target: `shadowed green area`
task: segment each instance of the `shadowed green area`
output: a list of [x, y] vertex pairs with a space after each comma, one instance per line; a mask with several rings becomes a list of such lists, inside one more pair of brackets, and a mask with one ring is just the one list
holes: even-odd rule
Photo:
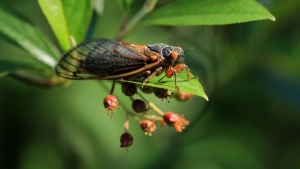
[[[298, 16], [300, 4], [298, 0], [270, 0], [261, 2], [276, 18], [277, 22], [262, 21], [226, 26], [204, 26], [182, 27], [157, 26], [139, 28], [123, 41], [138, 44], [146, 44], [161, 43], [180, 46], [185, 50], [193, 48], [186, 53], [185, 62], [202, 84], [209, 101], [199, 97], [183, 103], [170, 98], [170, 102], [156, 98], [152, 93], [143, 95], [163, 111], [172, 111], [183, 115], [191, 123], [179, 134], [171, 127], [157, 125], [157, 129], [151, 137], [145, 135], [136, 121], [130, 118], [130, 132], [134, 138], [134, 144], [127, 150], [120, 148], [119, 138], [124, 131], [125, 110], [131, 110], [131, 99], [122, 94], [120, 84], [116, 85], [114, 94], [118, 97], [121, 108], [116, 110], [112, 119], [107, 117], [107, 111], [103, 106], [103, 99], [109, 92], [111, 81], [77, 81], [66, 87], [44, 88], [28, 85], [10, 76], [0, 77], [0, 168], [43, 169], [97, 169], [101, 168], [148, 169], [159, 168], [172, 169], [183, 168], [187, 169], [206, 168], [243, 169], [247, 168], [260, 169], [300, 169], [300, 135], [300, 96], [300, 66], [299, 34], [300, 24]], [[55, 45], [60, 46], [36, 0], [4, 0], [0, 2], [19, 12], [23, 17], [28, 18], [44, 32]], [[122, 10], [117, 1], [105, 1], [104, 13], [98, 17], [93, 37], [114, 39], [122, 20]], [[7, 42], [7, 37], [0, 36], [0, 60], [28, 58], [32, 60], [31, 53]], [[4, 72], [27, 67], [23, 62], [19, 64], [8, 62], [0, 70]], [[174, 79], [163, 78], [163, 82], [174, 88]], [[179, 81], [186, 81], [186, 75], [184, 71], [179, 74]], [[156, 77], [148, 83], [155, 85], [160, 77]], [[133, 3], [132, 10], [140, 8], [137, 4]], [[159, 6], [170, 4], [160, 0]], [[19, 23], [20, 33], [25, 28]], [[146, 114], [155, 115], [154, 111], [150, 110]], [[136, 94], [133, 99], [141, 99]], [[181, 82], [179, 88], [184, 88]]]

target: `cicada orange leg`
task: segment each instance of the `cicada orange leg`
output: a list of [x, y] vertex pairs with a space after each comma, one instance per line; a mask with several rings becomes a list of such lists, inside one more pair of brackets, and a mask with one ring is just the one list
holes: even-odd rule
[[176, 90], [179, 90], [177, 83], [177, 73], [178, 73], [185, 68], [186, 69], [187, 79], [190, 80], [190, 75], [189, 77], [190, 72], [188, 67], [184, 64], [179, 64], [174, 67], [170, 66], [166, 69], [166, 76], [170, 78], [170, 76], [171, 78], [173, 74], [174, 75], [175, 81], [175, 86]]

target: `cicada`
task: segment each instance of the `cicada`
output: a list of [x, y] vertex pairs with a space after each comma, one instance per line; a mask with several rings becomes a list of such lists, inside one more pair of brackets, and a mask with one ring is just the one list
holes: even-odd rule
[[189, 81], [189, 68], [184, 63], [184, 52], [181, 47], [177, 47], [164, 44], [140, 45], [106, 39], [100, 38], [102, 39], [94, 39], [86, 41], [73, 48], [62, 57], [55, 69], [57, 75], [64, 78], [76, 80], [95, 79], [101, 80], [106, 79], [116, 80], [119, 79], [130, 79], [144, 76], [145, 78], [143, 81], [142, 86], [151, 78], [160, 74], [165, 71], [165, 76], [169, 78], [174, 76], [175, 82], [175, 88], [179, 90], [177, 83], [177, 73], [185, 68], [187, 73], [187, 78]]

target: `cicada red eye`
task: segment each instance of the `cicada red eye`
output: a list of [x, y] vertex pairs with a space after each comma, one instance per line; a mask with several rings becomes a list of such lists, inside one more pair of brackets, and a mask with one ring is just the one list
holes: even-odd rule
[[177, 59], [178, 55], [178, 52], [176, 51], [172, 51], [170, 55], [173, 60]]

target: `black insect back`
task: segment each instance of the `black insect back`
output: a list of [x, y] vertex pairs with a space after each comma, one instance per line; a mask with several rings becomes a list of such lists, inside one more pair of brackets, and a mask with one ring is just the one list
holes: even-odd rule
[[[161, 56], [166, 60], [164, 65], [172, 63], [171, 65], [174, 66], [180, 63], [184, 63], [184, 53], [182, 49], [183, 48], [168, 45], [162, 44], [154, 44], [152, 45], [147, 45], [147, 46], [151, 51], [159, 53], [160, 55]], [[178, 57], [174, 60], [174, 58], [171, 58], [171, 56], [172, 52], [176, 52], [178, 53]]]

